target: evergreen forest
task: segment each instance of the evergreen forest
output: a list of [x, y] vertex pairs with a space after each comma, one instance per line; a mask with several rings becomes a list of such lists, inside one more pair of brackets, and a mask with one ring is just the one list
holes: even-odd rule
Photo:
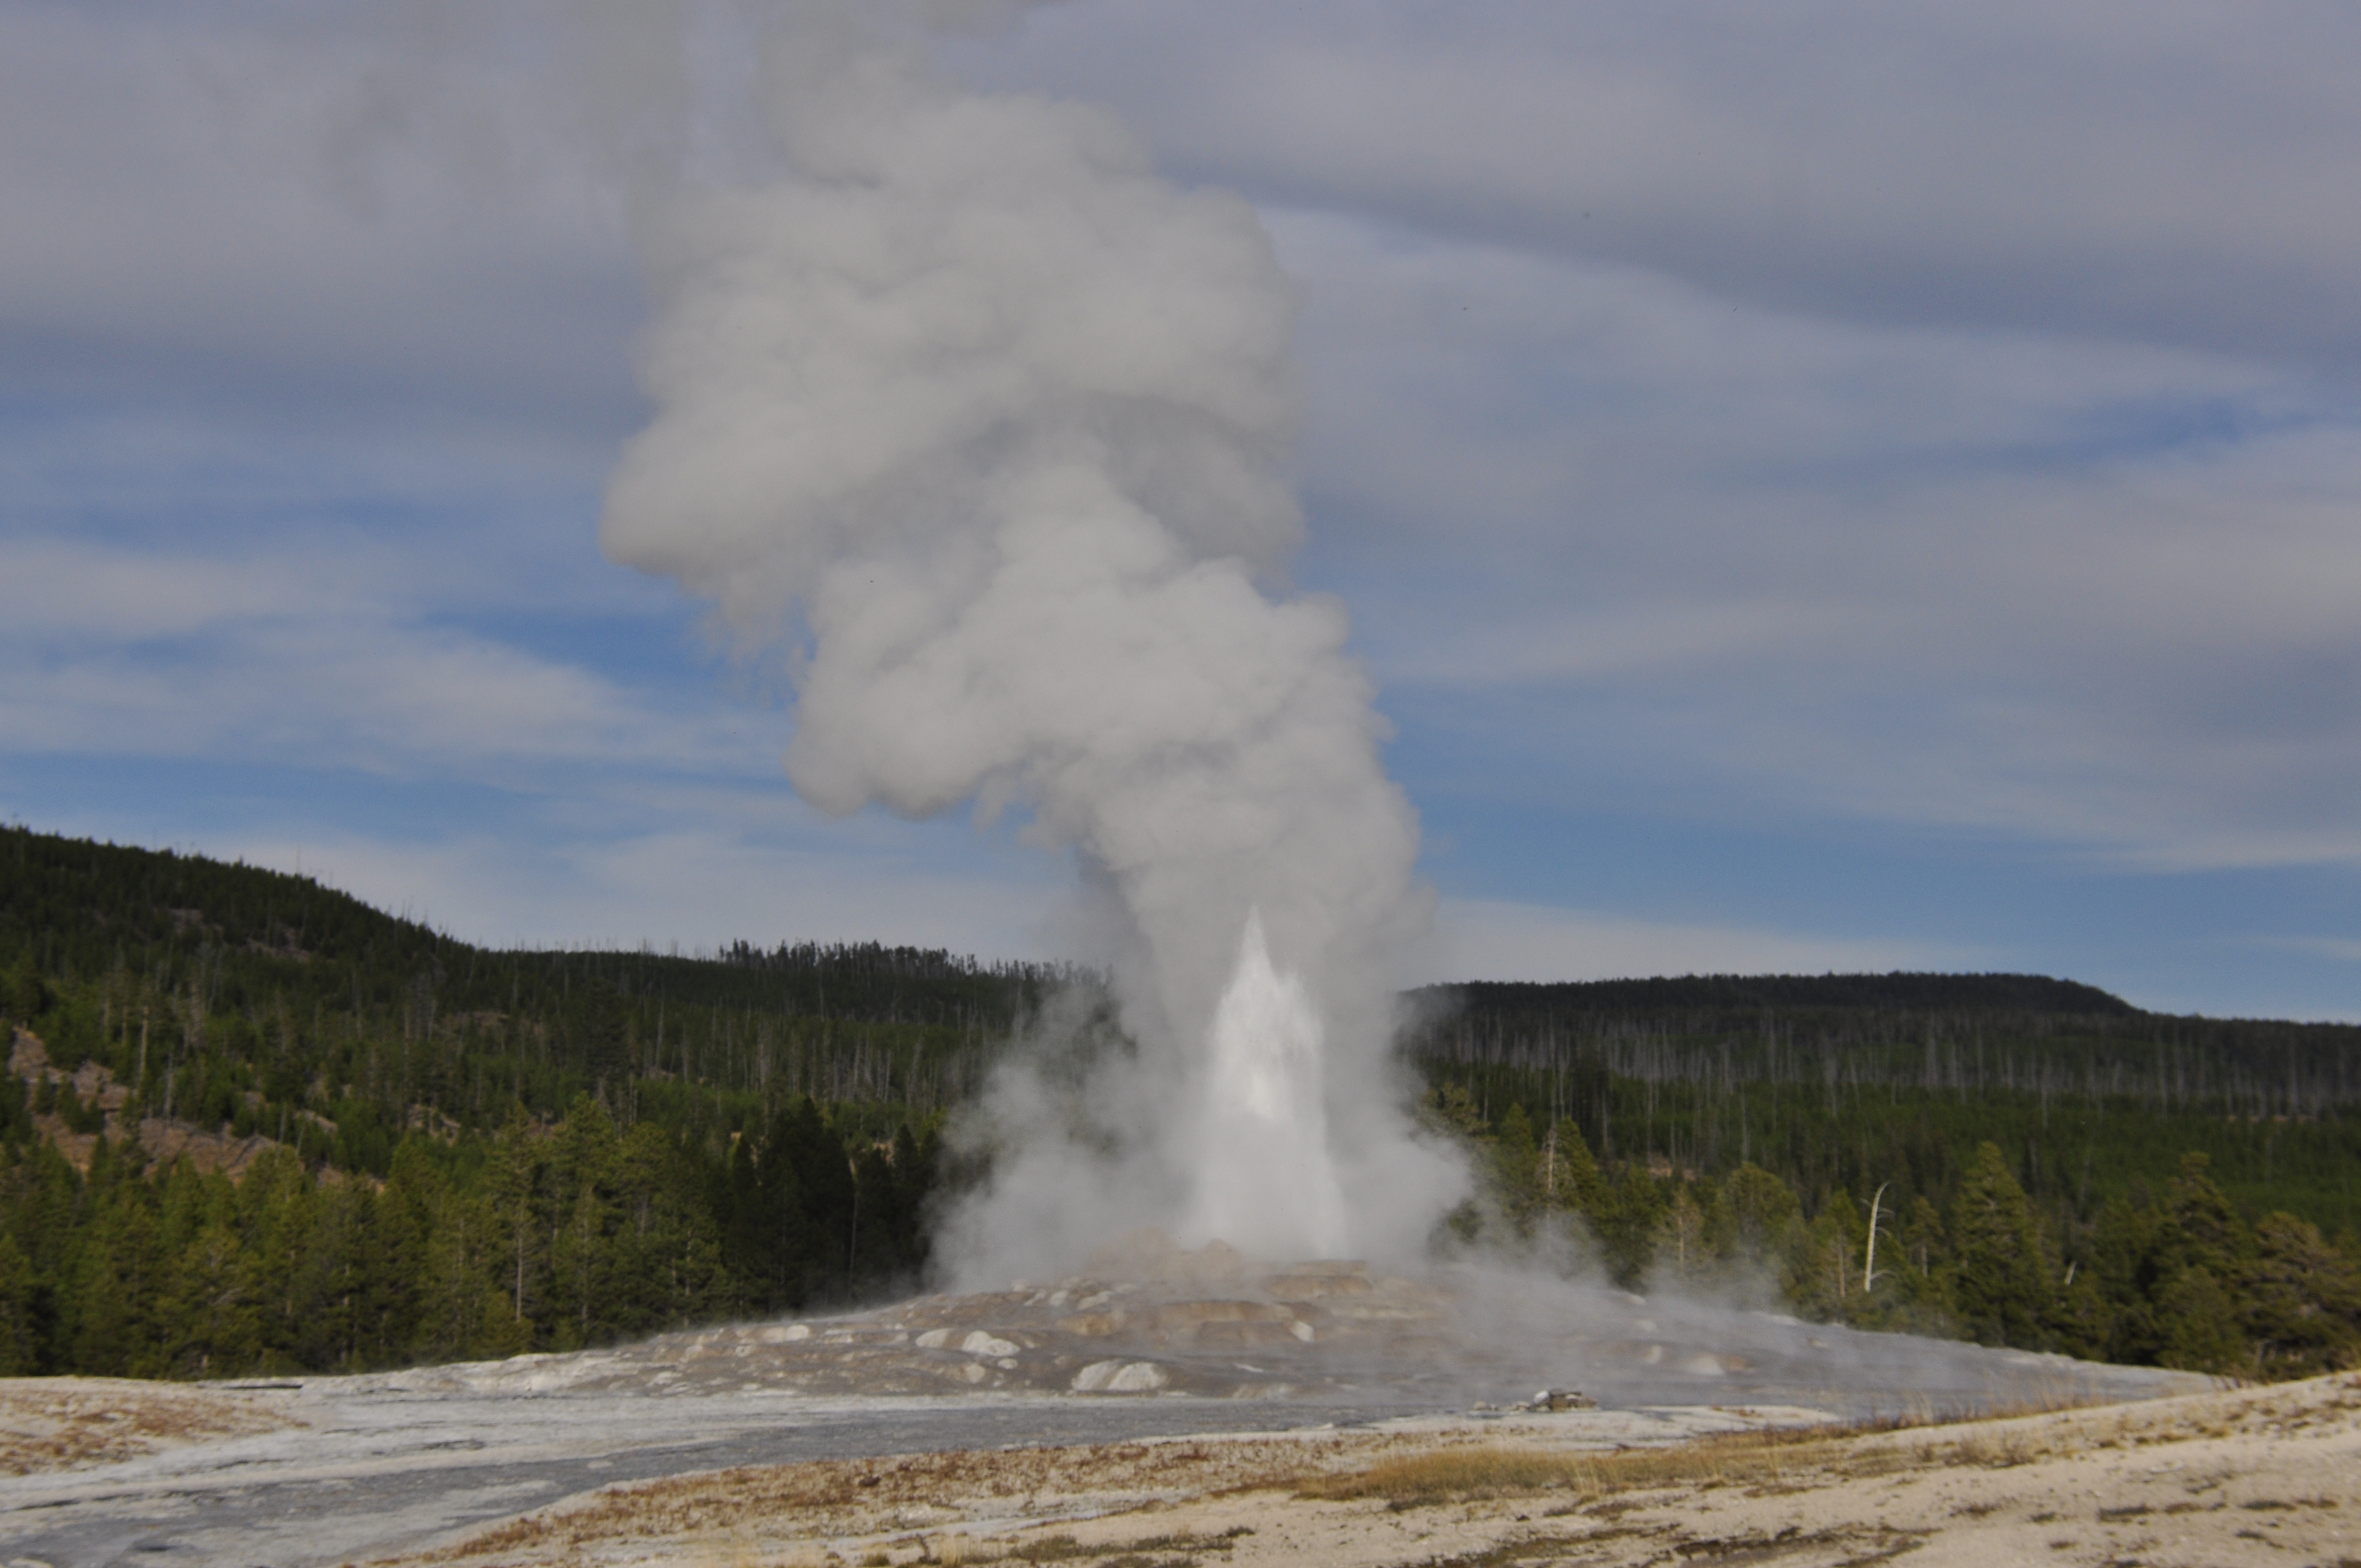
[[[1091, 972], [872, 945], [734, 946], [721, 952], [489, 950], [379, 911], [308, 876], [0, 828], [0, 1373], [192, 1376], [368, 1368], [581, 1346], [702, 1321], [815, 1310], [912, 1290], [927, 1280], [930, 1206], [977, 1171], [946, 1154], [944, 1126], [1016, 1032], [1059, 994], [1102, 985]], [[1466, 985], [1407, 996], [1403, 1046], [1428, 1131], [1470, 1149], [1479, 1191], [1438, 1230], [1438, 1247], [1521, 1253], [1642, 1288], [1678, 1288], [1831, 1321], [2255, 1376], [2361, 1365], [2361, 1027], [2151, 1015], [2093, 988], [2024, 975], [1702, 978], [1553, 986]]]

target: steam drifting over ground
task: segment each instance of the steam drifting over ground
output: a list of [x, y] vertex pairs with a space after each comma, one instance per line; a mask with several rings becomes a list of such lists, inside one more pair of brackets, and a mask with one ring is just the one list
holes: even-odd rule
[[677, 191], [659, 204], [647, 251], [657, 307], [643, 376], [657, 411], [612, 476], [602, 532], [608, 553], [710, 598], [742, 645], [785, 647], [798, 697], [786, 771], [803, 795], [832, 812], [1021, 811], [1029, 837], [1075, 856], [1127, 1038], [1061, 1074], [1020, 1062], [994, 1088], [972, 1133], [1001, 1152], [993, 1184], [951, 1224], [950, 1255], [963, 1278], [1044, 1266], [1042, 1241], [1072, 1249], [1143, 1223], [1277, 1256], [1412, 1251], [1463, 1185], [1452, 1159], [1412, 1140], [1387, 1061], [1394, 964], [1424, 921], [1413, 814], [1378, 761], [1383, 730], [1337, 602], [1287, 593], [1280, 574], [1301, 530], [1278, 466], [1290, 431], [1290, 292], [1255, 214], [1241, 200], [1164, 182], [1126, 128], [1099, 112], [1035, 97], [962, 94], [929, 68], [924, 34], [879, 7], [803, 6], [767, 43], [760, 97], [789, 174], [768, 183]]

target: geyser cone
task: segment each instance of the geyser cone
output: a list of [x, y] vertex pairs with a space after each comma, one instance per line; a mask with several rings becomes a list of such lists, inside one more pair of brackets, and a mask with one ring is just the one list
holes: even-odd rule
[[1224, 1240], [1271, 1258], [1333, 1255], [1345, 1249], [1345, 1205], [1328, 1146], [1323, 1100], [1323, 1029], [1316, 1009], [1298, 976], [1279, 971], [1272, 962], [1257, 910], [1247, 916], [1235, 972], [1215, 1013], [1208, 1044], [1205, 1090], [1195, 1153], [1197, 1178], [1190, 1230], [1201, 1238]]

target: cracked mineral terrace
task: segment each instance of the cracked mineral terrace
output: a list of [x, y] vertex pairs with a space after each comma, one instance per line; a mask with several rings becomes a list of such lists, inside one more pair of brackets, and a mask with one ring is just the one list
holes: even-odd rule
[[[967, 1296], [930, 1296], [839, 1317], [709, 1328], [602, 1350], [361, 1376], [195, 1387], [31, 1379], [1, 1389], [0, 1562], [325, 1564], [423, 1548], [484, 1524], [603, 1485], [747, 1464], [1178, 1435], [1476, 1420], [1544, 1390], [1581, 1390], [1600, 1408], [1516, 1420], [1591, 1423], [1616, 1443], [1670, 1442], [1746, 1420], [1945, 1415], [2140, 1399], [2209, 1387], [2202, 1377], [1877, 1333], [1462, 1268], [1405, 1277], [1336, 1261], [1260, 1266], [1218, 1243], [1190, 1253], [1151, 1235], [1069, 1277]], [[142, 1403], [170, 1399], [168, 1416], [145, 1420]]]

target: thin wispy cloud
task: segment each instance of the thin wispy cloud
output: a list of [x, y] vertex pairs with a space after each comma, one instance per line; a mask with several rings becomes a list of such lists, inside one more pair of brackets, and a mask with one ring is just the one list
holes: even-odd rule
[[[2361, 538], [2341, 521], [2361, 482], [2351, 411], [2294, 375], [2185, 352], [1769, 316], [1631, 272], [1425, 243], [1405, 251], [1389, 234], [1320, 219], [1280, 229], [1315, 287], [1310, 331], [1323, 378], [1307, 471], [1338, 527], [1323, 536], [1321, 563], [1363, 610], [1364, 644], [1404, 702], [1498, 703], [1497, 728], [1530, 733], [1533, 757], [1592, 755], [1570, 777], [1716, 773], [1744, 792], [1885, 820], [2003, 829], [2157, 867], [2353, 859], [2348, 802], [2361, 779], [2361, 663], [2340, 587], [2361, 572]], [[1480, 313], [1532, 330], [1460, 323]]]
[[2327, 198], [2361, 152], [2345, 71], [2361, 49], [2361, 20], [2336, 7], [1999, 4], [1965, 10], [1902, 9], [1851, 0], [1740, 11], [1691, 2], [1626, 10], [1514, 0], [1442, 10], [1400, 0], [1330, 0], [1280, 9], [1226, 0], [1195, 6], [1076, 5], [1036, 16], [1018, 60], [978, 67], [1119, 104], [1187, 169], [1278, 202], [1380, 215], [1404, 227], [1627, 264], [1752, 303], [1821, 317], [2032, 331], [2073, 339], [2127, 339], [2350, 366], [2361, 350], [2361, 315], [2346, 262], [2361, 240], [2361, 213]]

